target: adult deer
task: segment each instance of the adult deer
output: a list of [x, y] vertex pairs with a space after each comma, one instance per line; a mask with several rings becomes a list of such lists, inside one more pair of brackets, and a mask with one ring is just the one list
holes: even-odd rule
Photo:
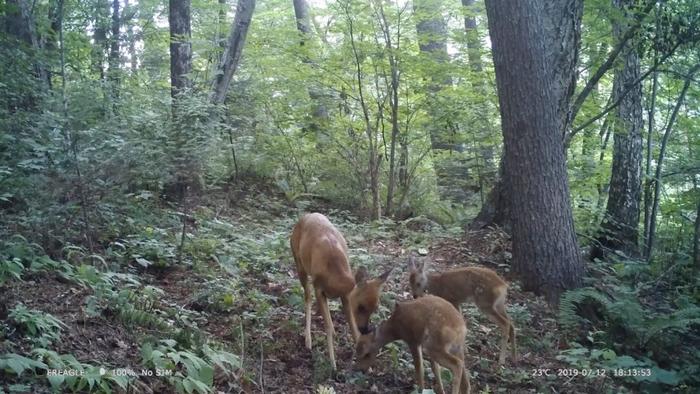
[[391, 269], [375, 279], [370, 280], [365, 268], [358, 269], [354, 277], [350, 268], [346, 242], [343, 236], [323, 214], [311, 213], [303, 216], [294, 227], [290, 239], [291, 248], [300, 282], [304, 290], [305, 310], [305, 346], [311, 350], [311, 284], [313, 286], [320, 311], [324, 318], [327, 337], [329, 357], [334, 371], [336, 364], [333, 339], [334, 329], [327, 302], [328, 298], [340, 298], [354, 342], [360, 335], [360, 331], [367, 332], [371, 315], [376, 311], [383, 284], [389, 276]]
[[424, 385], [423, 352], [430, 358], [437, 385], [436, 390], [437, 394], [443, 394], [444, 390], [440, 372], [440, 365], [447, 367], [452, 373], [452, 393], [470, 392], [469, 372], [464, 368], [464, 343], [467, 330], [463, 317], [457, 309], [444, 299], [430, 295], [412, 300], [397, 303], [389, 319], [380, 324], [378, 328], [372, 332], [361, 336], [357, 342], [355, 356], [355, 366], [363, 370], [368, 369], [375, 361], [377, 353], [385, 345], [396, 340], [404, 340], [412, 353], [418, 389], [422, 392]]
[[502, 332], [501, 346], [498, 363], [504, 365], [509, 339], [512, 345], [512, 359], [517, 361], [517, 353], [514, 324], [505, 309], [508, 285], [497, 273], [490, 269], [482, 267], [471, 267], [454, 269], [440, 273], [427, 273], [425, 260], [417, 267], [414, 257], [409, 256], [409, 282], [414, 299], [427, 293], [443, 298], [454, 305], [456, 309], [460, 311], [460, 304], [466, 301], [471, 301], [492, 321], [498, 325]]

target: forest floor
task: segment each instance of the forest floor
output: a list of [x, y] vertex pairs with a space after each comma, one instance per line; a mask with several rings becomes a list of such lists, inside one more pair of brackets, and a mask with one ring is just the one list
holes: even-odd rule
[[[373, 325], [387, 317], [396, 301], [408, 299], [406, 256], [422, 249], [434, 270], [475, 265], [487, 266], [498, 272], [509, 281], [508, 310], [517, 328], [518, 362], [508, 359], [504, 367], [497, 367], [499, 330], [474, 307], [466, 304], [462, 309], [468, 325], [466, 364], [471, 374], [472, 392], [535, 392], [598, 393], [628, 391], [611, 377], [575, 377], [558, 375], [568, 365], [556, 358], [560, 349], [565, 347], [556, 320], [556, 314], [542, 299], [520, 289], [509, 273], [510, 243], [506, 235], [497, 230], [464, 233], [442, 228], [427, 220], [363, 224], [347, 214], [318, 206], [294, 207], [261, 191], [252, 190], [237, 196], [234, 205], [223, 200], [204, 202], [194, 211], [208, 218], [192, 230], [192, 243], [202, 247], [217, 234], [229, 233], [222, 247], [212, 253], [210, 258], [185, 267], [172, 265], [162, 269], [142, 269], [133, 263], [129, 268], [140, 279], [139, 290], [157, 288], [159, 296], [149, 310], [164, 316], [166, 310], [186, 315], [205, 339], [240, 357], [240, 369], [229, 371], [217, 370], [214, 376], [214, 392], [328, 393], [376, 392], [381, 393], [412, 392], [414, 381], [412, 361], [404, 343], [386, 346], [370, 374], [352, 370], [353, 347], [338, 300], [331, 301], [331, 311], [335, 324], [338, 371], [334, 374], [329, 367], [322, 319], [315, 308], [312, 323], [313, 351], [305, 349], [303, 337], [303, 308], [302, 293], [288, 248], [288, 234], [302, 210], [319, 210], [330, 216], [347, 238], [353, 268], [365, 264], [373, 277], [393, 266], [382, 297], [380, 310], [372, 318]], [[109, 307], [96, 316], [87, 312], [86, 300], [95, 290], [49, 272], [35, 274], [5, 286], [0, 296], [9, 307], [21, 302], [29, 308], [52, 314], [66, 325], [61, 338], [54, 346], [56, 353], [73, 355], [80, 361], [117, 368], [139, 369], [142, 365], [141, 345], [145, 338], [164, 338], [161, 330], [125, 323], [109, 313]], [[168, 392], [172, 389], [162, 377], [139, 377], [136, 392]], [[0, 350], [29, 353], [32, 344], [17, 338], [18, 348]], [[551, 377], [536, 376], [537, 369], [551, 369]], [[435, 381], [426, 363], [427, 385]], [[48, 387], [32, 386], [32, 392], [48, 391]], [[448, 372], [444, 371], [446, 387], [451, 387]]]

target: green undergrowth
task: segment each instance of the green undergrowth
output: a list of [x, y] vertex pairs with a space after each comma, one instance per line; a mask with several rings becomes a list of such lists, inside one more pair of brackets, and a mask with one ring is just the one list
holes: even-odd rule
[[[664, 288], [663, 283], [653, 271], [659, 267], [652, 264], [642, 264], [632, 260], [621, 259], [613, 264], [596, 262], [593, 269], [601, 276], [599, 280], [591, 281], [589, 286], [566, 293], [562, 298], [559, 309], [559, 323], [571, 342], [568, 349], [562, 350], [558, 358], [579, 369], [603, 369], [612, 378], [621, 380], [639, 390], [650, 393], [681, 392], [691, 392], [700, 386], [700, 353], [697, 348], [700, 343], [700, 309], [697, 289], [700, 282], [698, 278], [682, 287], [674, 287], [674, 292]], [[673, 275], [683, 275], [683, 271], [692, 272], [692, 267], [681, 265], [679, 272]], [[600, 275], [601, 271], [609, 274]]]
[[[216, 389], [215, 377], [222, 373], [230, 389], [236, 389], [238, 382], [256, 382], [255, 377], [243, 369], [246, 341], [252, 332], [272, 340], [271, 326], [280, 315], [303, 310], [303, 297], [289, 252], [289, 232], [304, 210], [287, 206], [274, 198], [248, 197], [235, 212], [222, 211], [215, 207], [197, 206], [184, 213], [167, 206], [159, 206], [151, 193], [130, 194], [121, 207], [105, 202], [95, 209], [101, 210], [103, 221], [92, 236], [92, 249], [84, 242], [76, 242], [78, 229], [66, 232], [66, 237], [50, 243], [50, 254], [42, 244], [42, 240], [15, 233], [0, 241], [0, 291], [22, 288], [32, 282], [53, 277], [78, 292], [86, 293], [75, 308], [83, 321], [104, 321], [124, 327], [141, 351], [141, 357], [133, 368], [170, 371], [154, 384], [153, 377], [136, 374], [120, 376], [108, 372], [125, 366], [106, 360], [94, 361], [78, 360], [75, 355], [58, 352], [56, 345], [73, 324], [65, 317], [19, 303], [10, 306], [8, 316], [1, 321], [0, 374], [11, 384], [5, 390], [20, 391], [43, 386], [54, 392], [112, 392], [152, 385], [167, 391], [209, 393]], [[427, 247], [437, 239], [458, 236], [462, 231], [446, 228], [424, 217], [400, 222], [385, 220], [367, 224], [345, 211], [329, 211], [328, 215], [348, 238], [352, 266], [368, 266], [373, 276], [395, 262], [369, 251], [369, 242], [397, 242], [408, 251]], [[178, 302], [172, 299], [158, 278], [183, 270], [187, 298]], [[231, 316], [231, 325], [224, 333], [227, 343], [215, 339], [200, 327], [216, 316]], [[301, 320], [294, 318], [285, 322], [283, 328], [293, 332], [300, 331]], [[73, 375], [53, 375], [46, 372], [54, 369], [78, 371]], [[262, 351], [281, 351], [275, 341], [268, 341]], [[325, 357], [320, 356], [319, 382], [324, 380]], [[382, 304], [390, 305], [396, 294], [385, 294]], [[268, 291], [264, 284], [280, 286], [278, 293]], [[389, 307], [381, 307], [380, 316], [389, 315]], [[189, 220], [183, 230], [183, 217]]]

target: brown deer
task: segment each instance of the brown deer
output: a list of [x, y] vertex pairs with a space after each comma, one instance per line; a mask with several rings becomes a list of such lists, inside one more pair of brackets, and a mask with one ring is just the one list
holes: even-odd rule
[[412, 300], [397, 303], [389, 319], [381, 323], [376, 330], [360, 337], [356, 345], [355, 366], [362, 370], [366, 370], [373, 364], [380, 349], [385, 345], [396, 340], [402, 340], [406, 342], [413, 356], [417, 384], [421, 392], [424, 386], [423, 352], [430, 358], [437, 385], [436, 392], [440, 394], [445, 393], [440, 373], [440, 365], [449, 368], [453, 376], [452, 393], [470, 392], [469, 372], [464, 368], [464, 343], [467, 330], [464, 320], [460, 312], [444, 299], [430, 295]]
[[354, 342], [360, 335], [360, 331], [367, 332], [371, 315], [376, 311], [383, 284], [389, 276], [391, 269], [375, 279], [369, 280], [366, 269], [360, 267], [354, 278], [351, 272], [345, 239], [324, 215], [317, 213], [311, 213], [303, 216], [294, 227], [290, 239], [291, 248], [300, 282], [304, 290], [305, 302], [305, 346], [311, 350], [311, 284], [314, 288], [320, 311], [325, 321], [329, 356], [333, 369], [336, 370], [336, 365], [333, 340], [334, 329], [327, 303], [327, 298], [340, 298]]
[[414, 299], [428, 293], [443, 298], [453, 304], [457, 310], [460, 310], [460, 304], [466, 301], [471, 301], [492, 321], [498, 325], [502, 332], [501, 346], [498, 363], [502, 366], [505, 362], [508, 340], [512, 345], [512, 360], [517, 361], [517, 354], [515, 334], [515, 328], [510, 317], [506, 312], [505, 307], [508, 285], [497, 273], [490, 269], [482, 267], [471, 267], [454, 269], [440, 273], [426, 273], [426, 265], [424, 260], [418, 267], [415, 263], [414, 256], [409, 256], [409, 282]]

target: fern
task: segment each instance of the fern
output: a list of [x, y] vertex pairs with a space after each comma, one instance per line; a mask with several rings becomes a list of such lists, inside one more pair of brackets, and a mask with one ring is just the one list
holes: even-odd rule
[[656, 335], [662, 332], [667, 332], [668, 330], [675, 329], [682, 331], [686, 331], [692, 324], [700, 324], [700, 307], [694, 306], [690, 306], [671, 314], [651, 319], [647, 328], [641, 340], [643, 345], [645, 345]]
[[583, 318], [579, 316], [577, 308], [587, 299], [591, 299], [599, 303], [606, 310], [612, 308], [613, 302], [607, 295], [594, 288], [587, 287], [566, 292], [561, 298], [559, 309], [559, 322], [564, 329], [571, 330], [578, 328], [583, 321]]

